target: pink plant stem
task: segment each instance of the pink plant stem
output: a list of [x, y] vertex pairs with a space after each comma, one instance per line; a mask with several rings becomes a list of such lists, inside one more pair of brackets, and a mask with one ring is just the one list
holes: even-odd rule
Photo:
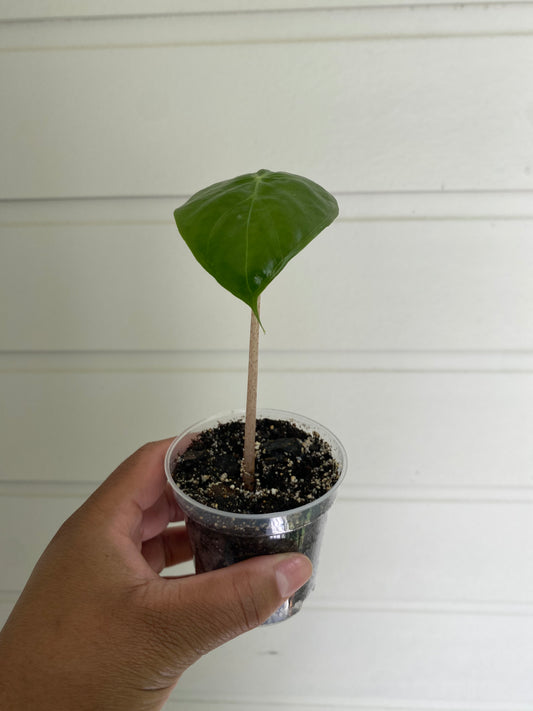
[[[249, 351], [248, 380], [245, 425], [244, 452], [242, 472], [243, 482], [246, 489], [251, 490], [255, 489], [255, 459], [256, 455], [255, 448], [256, 426], [257, 396], [258, 372], [259, 331], [260, 327], [259, 322], [252, 310], [251, 317]], [[257, 307], [258, 314], [260, 304], [258, 298]]]

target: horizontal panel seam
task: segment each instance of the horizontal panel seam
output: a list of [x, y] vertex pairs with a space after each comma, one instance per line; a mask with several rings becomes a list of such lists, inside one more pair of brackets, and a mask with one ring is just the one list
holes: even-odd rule
[[[528, 222], [533, 220], [533, 210], [532, 213], [518, 213], [510, 215], [502, 213], [482, 213], [475, 215], [457, 213], [447, 214], [428, 214], [406, 215], [399, 213], [393, 213], [378, 215], [339, 216], [336, 223], [419, 223], [423, 222], [432, 223], [513, 222]], [[167, 219], [156, 219], [108, 220], [104, 219], [92, 220], [54, 220], [24, 221], [0, 220], [0, 227], [9, 228], [39, 229], [45, 227], [129, 227], [136, 226], [140, 227], [167, 226], [172, 223]], [[2, 236], [4, 240], [8, 236]]]
[[[461, 601], [444, 601], [429, 602], [417, 600], [392, 600], [386, 601], [378, 600], [346, 601], [324, 598], [317, 600], [309, 599], [305, 606], [306, 612], [319, 613], [342, 613], [371, 614], [432, 615], [439, 616], [446, 615], [496, 617], [533, 617], [533, 604], [511, 601], [499, 601], [491, 602], [474, 600], [465, 602]], [[14, 604], [23, 590], [0, 589], [0, 604]]]
[[361, 3], [355, 3], [351, 6], [345, 6], [341, 5], [333, 6], [327, 4], [307, 7], [292, 6], [269, 8], [209, 9], [174, 11], [163, 10], [159, 12], [150, 11], [129, 13], [89, 14], [79, 14], [47, 15], [33, 16], [21, 15], [17, 17], [5, 18], [0, 19], [0, 25], [33, 24], [68, 22], [112, 21], [144, 19], [165, 19], [191, 17], [214, 17], [270, 15], [282, 15], [296, 13], [303, 14], [333, 12], [368, 12], [397, 10], [409, 12], [416, 11], [433, 10], [441, 8], [450, 9], [461, 9], [465, 7], [484, 8], [488, 7], [500, 9], [504, 11], [511, 7], [525, 7], [533, 5], [532, 0], [516, 0], [512, 2], [503, 2], [499, 0], [454, 0], [431, 3], [418, 1], [407, 3], [390, 1], [383, 4]]
[[[0, 47], [0, 52], [27, 52], [117, 50], [168, 48], [203, 46], [248, 46], [277, 44], [404, 41], [517, 37], [533, 36], [533, 21], [529, 16], [533, 3], [444, 3], [439, 4], [371, 6], [257, 9], [247, 11], [195, 12], [131, 15], [110, 15], [58, 17], [54, 19], [38, 18], [0, 20], [0, 26], [9, 34], [9, 27], [16, 25], [22, 28], [27, 25], [56, 26], [61, 22], [70, 29], [97, 30], [102, 22], [115, 24], [122, 23], [122, 29], [136, 30], [135, 22], [152, 21], [157, 32], [165, 29], [165, 21], [190, 19], [195, 21], [200, 33], [193, 38], [183, 27], [183, 37], [177, 38], [177, 32], [154, 39], [156, 32], [150, 32], [151, 41], [146, 41], [143, 35], [126, 38], [125, 31], [120, 31], [120, 40], [102, 41], [99, 30], [94, 36], [79, 36], [73, 41], [69, 41], [70, 34], [61, 41], [46, 42], [30, 34], [30, 41], [16, 35], [11, 38], [12, 46], [7, 43]], [[255, 35], [243, 36], [242, 26], [236, 30], [224, 20], [228, 17], [252, 18]], [[371, 28], [362, 27], [361, 22], [354, 22], [353, 28], [347, 29], [349, 17], [359, 18], [365, 14], [370, 15]], [[267, 25], [257, 24], [257, 16], [280, 17], [280, 22]], [[299, 21], [304, 14], [312, 21], [326, 17], [334, 20], [331, 25], [324, 22], [305, 24]], [[411, 19], [414, 15], [425, 20], [413, 29], [413, 22], [401, 23], [407, 18]], [[209, 20], [223, 19], [223, 23], [213, 31], [213, 26], [208, 24]], [[294, 28], [285, 21], [288, 15], [294, 15]], [[451, 19], [451, 26], [442, 22], [443, 13], [447, 21]], [[479, 18], [490, 24], [480, 25]], [[503, 26], [502, 17], [510, 24]], [[384, 15], [389, 19], [388, 23], [383, 22]], [[393, 25], [399, 18], [400, 26]], [[320, 30], [314, 28], [318, 23]]]
[[526, 30], [514, 30], [454, 32], [448, 31], [416, 34], [410, 33], [354, 35], [334, 35], [326, 37], [315, 36], [311, 37], [263, 38], [216, 40], [209, 39], [193, 41], [138, 43], [121, 43], [65, 45], [46, 45], [6, 47], [0, 47], [0, 53], [68, 52], [85, 51], [103, 51], [170, 49], [181, 47], [205, 47], [244, 46], [298, 44], [326, 44], [346, 42], [357, 42], [361, 43], [372, 42], [419, 41], [433, 40], [438, 41], [450, 39], [495, 39], [504, 37], [517, 38], [533, 37], [533, 28]]
[[445, 702], [417, 698], [414, 700], [388, 698], [382, 701], [378, 699], [344, 698], [337, 696], [330, 698], [325, 697], [301, 698], [288, 696], [261, 698], [244, 696], [227, 698], [221, 697], [213, 698], [201, 696], [181, 695], [178, 688], [175, 699], [171, 697], [167, 703], [172, 706], [186, 704], [199, 704], [206, 705], [210, 709], [225, 705], [253, 708], [260, 706], [267, 708], [288, 709], [315, 708], [320, 710], [337, 708], [341, 709], [346, 708], [352, 711], [531, 711], [531, 705], [508, 703], [501, 705], [492, 703], [486, 704], [456, 701], [449, 704]]
[[[413, 222], [428, 221], [432, 222], [513, 221], [533, 219], [533, 190], [492, 190], [420, 191], [348, 191], [333, 190], [340, 203], [339, 222]], [[0, 225], [4, 227], [83, 226], [106, 226], [115, 227], [136, 225], [140, 226], [167, 225], [173, 224], [172, 210], [187, 199], [188, 195], [162, 195], [119, 196], [23, 197], [0, 200]], [[131, 216], [131, 205], [135, 205], [135, 215]], [[105, 215], [110, 206], [114, 214]], [[63, 208], [64, 216], [57, 218]]]
[[[261, 355], [261, 373], [316, 373], [345, 374], [349, 373], [427, 375], [434, 374], [523, 376], [533, 372], [533, 351], [467, 351], [395, 351], [391, 350], [375, 351], [276, 351], [262, 350]], [[0, 350], [0, 373], [7, 374], [75, 374], [148, 373], [152, 374], [173, 373], [212, 373], [245, 372], [247, 368], [247, 352], [243, 350], [206, 350], [189, 351], [103, 350]]]
[[[340, 504], [393, 503], [400, 505], [434, 504], [489, 505], [505, 506], [518, 504], [525, 505], [533, 505], [533, 486], [496, 487], [471, 485], [467, 486], [418, 486], [414, 485], [410, 487], [376, 486], [361, 484], [345, 484], [336, 498]], [[60, 499], [66, 498], [79, 499], [89, 496], [101, 482], [97, 481], [83, 481], [37, 480], [13, 476], [0, 481], [0, 497], [9, 498], [37, 498]]]
[[[524, 188], [478, 189], [467, 189], [441, 190], [344, 190], [335, 191], [336, 196], [361, 196], [365, 197], [386, 196], [435, 196], [450, 197], [468, 195], [475, 196], [479, 195], [490, 196], [501, 194], [506, 195], [512, 195], [519, 194], [533, 197], [533, 190]], [[131, 201], [146, 200], [186, 199], [191, 196], [187, 194], [155, 193], [151, 194], [118, 194], [108, 195], [49, 197], [0, 198], [0, 205], [12, 203], [42, 202], [44, 203], [62, 201], [68, 202], [83, 201], [102, 201], [127, 200]]]

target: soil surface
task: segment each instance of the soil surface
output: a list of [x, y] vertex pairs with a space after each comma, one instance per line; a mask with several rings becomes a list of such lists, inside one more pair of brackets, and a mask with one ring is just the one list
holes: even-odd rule
[[264, 418], [257, 420], [256, 441], [256, 486], [254, 491], [247, 491], [242, 484], [241, 470], [244, 442], [244, 422], [232, 422], [221, 424], [196, 436], [184, 454], [178, 458], [172, 477], [183, 491], [198, 502], [216, 509], [238, 513], [269, 513], [287, 510], [307, 504], [325, 494], [338, 480], [339, 468], [329, 445], [316, 433], [309, 434], [289, 421]]

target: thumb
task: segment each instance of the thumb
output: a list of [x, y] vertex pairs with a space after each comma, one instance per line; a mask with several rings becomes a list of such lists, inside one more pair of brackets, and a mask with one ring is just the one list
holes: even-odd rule
[[167, 582], [166, 593], [172, 587], [171, 599], [166, 598], [166, 644], [174, 638], [176, 647], [174, 651], [180, 659], [174, 657], [174, 661], [185, 667], [195, 662], [199, 657], [235, 637], [262, 624], [278, 607], [310, 578], [312, 573], [312, 564], [304, 555], [291, 553], [257, 557], [217, 570]]

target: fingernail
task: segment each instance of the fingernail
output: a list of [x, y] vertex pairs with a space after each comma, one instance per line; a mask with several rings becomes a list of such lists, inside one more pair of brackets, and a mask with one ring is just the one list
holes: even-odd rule
[[308, 581], [312, 574], [312, 565], [309, 559], [302, 555], [287, 554], [282, 557], [282, 560], [275, 566], [275, 572], [278, 589], [280, 594], [284, 599], [289, 597]]

